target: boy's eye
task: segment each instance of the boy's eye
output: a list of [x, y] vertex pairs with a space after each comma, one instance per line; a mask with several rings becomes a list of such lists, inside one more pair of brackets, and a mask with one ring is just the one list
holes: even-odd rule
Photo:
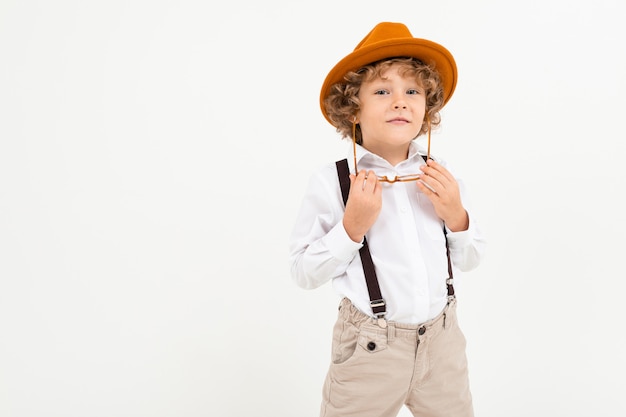
[[419, 95], [420, 93], [420, 91], [416, 89], [409, 89], [407, 92], [407, 94], [414, 95]]
[[388, 94], [388, 91], [383, 89], [378, 89], [380, 90], [375, 90], [374, 94], [379, 95], [383, 95]]

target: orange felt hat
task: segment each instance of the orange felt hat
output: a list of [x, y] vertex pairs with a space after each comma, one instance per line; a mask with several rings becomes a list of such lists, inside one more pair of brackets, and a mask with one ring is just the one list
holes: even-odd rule
[[395, 57], [414, 57], [427, 64], [432, 65], [439, 74], [443, 85], [444, 104], [448, 102], [455, 89], [457, 81], [457, 69], [455, 61], [450, 52], [442, 46], [426, 39], [414, 38], [406, 26], [402, 23], [382, 22], [375, 26], [356, 47], [354, 51], [338, 62], [328, 74], [322, 86], [320, 97], [320, 104], [323, 115], [331, 123], [324, 106], [324, 101], [329, 94], [331, 86], [336, 83], [343, 81], [346, 74], [351, 71], [355, 71], [364, 66], [383, 59]]

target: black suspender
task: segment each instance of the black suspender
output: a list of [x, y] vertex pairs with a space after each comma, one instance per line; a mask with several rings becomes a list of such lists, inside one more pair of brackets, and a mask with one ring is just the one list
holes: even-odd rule
[[[365, 277], [370, 299], [370, 303], [373, 312], [376, 318], [380, 319], [384, 318], [386, 311], [386, 304], [380, 290], [378, 281], [366, 238], [364, 238], [363, 245], [359, 251], [364, 271]], [[347, 203], [350, 186], [349, 173], [347, 158], [336, 162], [337, 169], [344, 205]], [[448, 264], [448, 272], [449, 276], [446, 281], [449, 301], [454, 298], [453, 277], [452, 267], [448, 242], [446, 236], [446, 252]], [[445, 236], [446, 232], [445, 226], [443, 231]]]
[[[378, 282], [373, 262], [371, 256], [366, 238], [364, 236], [363, 245], [359, 251], [364, 271], [366, 281], [370, 298], [370, 302], [374, 315], [378, 318], [383, 318], [386, 313], [386, 305], [381, 293]], [[347, 201], [350, 187], [349, 170], [347, 159], [336, 162], [343, 199], [345, 205]]]

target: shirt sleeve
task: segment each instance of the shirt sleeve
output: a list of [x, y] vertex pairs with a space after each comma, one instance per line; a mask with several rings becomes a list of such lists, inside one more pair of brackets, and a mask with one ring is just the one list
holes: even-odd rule
[[484, 255], [486, 247], [486, 240], [472, 217], [469, 213], [469, 227], [466, 231], [452, 232], [447, 229], [447, 236], [452, 264], [462, 271], [469, 271], [477, 267], [480, 263]]
[[309, 289], [317, 288], [332, 279], [343, 275], [360, 248], [363, 244], [352, 241], [347, 234], [342, 224], [344, 208], [335, 166], [331, 165], [324, 168], [312, 176], [303, 199], [289, 242], [291, 275], [296, 284], [302, 288]]
[[452, 232], [446, 226], [446, 235], [448, 242], [452, 264], [461, 271], [469, 271], [477, 267], [480, 263], [484, 256], [487, 244], [486, 239], [476, 220], [472, 217], [471, 205], [463, 182], [458, 179], [462, 202], [468, 214], [469, 220], [469, 227], [466, 231]]

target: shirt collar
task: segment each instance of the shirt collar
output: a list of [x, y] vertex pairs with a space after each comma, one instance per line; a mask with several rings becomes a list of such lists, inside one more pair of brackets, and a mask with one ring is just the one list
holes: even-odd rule
[[[356, 146], [356, 158], [359, 169], [373, 169], [380, 175], [387, 175], [387, 173], [402, 174], [413, 174], [415, 169], [424, 163], [424, 159], [422, 155], [426, 156], [426, 151], [419, 146], [415, 141], [411, 141], [409, 148], [408, 158], [400, 163], [395, 167], [378, 155], [371, 152], [358, 144]], [[354, 162], [353, 145], [350, 141], [347, 159], [350, 167], [350, 172], [354, 173]]]

